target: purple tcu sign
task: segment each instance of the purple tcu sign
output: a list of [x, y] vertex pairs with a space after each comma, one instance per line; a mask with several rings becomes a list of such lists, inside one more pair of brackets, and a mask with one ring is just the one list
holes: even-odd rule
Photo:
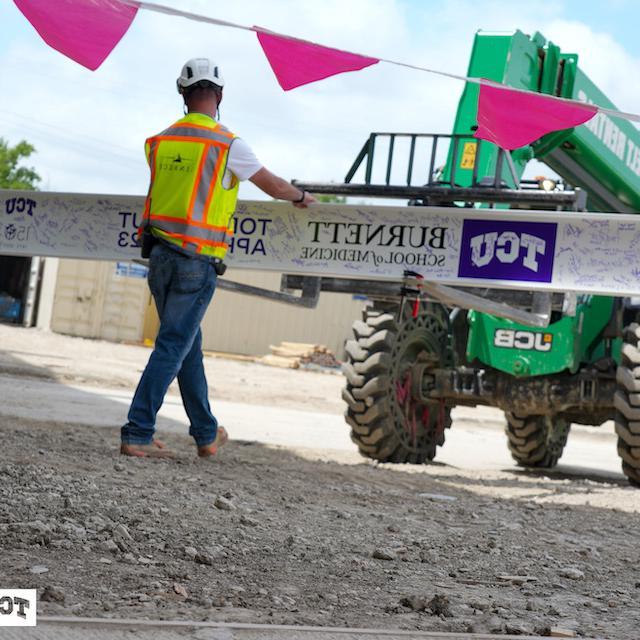
[[553, 269], [557, 224], [553, 223], [466, 219], [463, 223], [458, 276], [469, 278], [551, 282]]

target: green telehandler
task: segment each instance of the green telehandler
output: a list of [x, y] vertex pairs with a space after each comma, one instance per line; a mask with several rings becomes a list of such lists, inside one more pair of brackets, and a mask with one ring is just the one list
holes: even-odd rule
[[[384, 462], [421, 463], [433, 460], [451, 422], [451, 409], [457, 405], [491, 405], [505, 410], [508, 446], [517, 464], [527, 467], [553, 468], [562, 454], [572, 423], [598, 425], [614, 419], [623, 471], [632, 484], [640, 486], [640, 300], [598, 296], [485, 289], [482, 297], [549, 317], [548, 327], [537, 328], [478, 310], [466, 310], [436, 299], [421, 302], [418, 289], [393, 290], [378, 283], [354, 282], [351, 290], [343, 281], [323, 277], [322, 289], [366, 293], [371, 301], [353, 327], [354, 339], [347, 343], [346, 384], [343, 394], [352, 438], [363, 455]], [[343, 184], [297, 183], [315, 193], [408, 199], [410, 205], [633, 213], [640, 210], [640, 132], [628, 122], [600, 113], [584, 126], [548, 134], [531, 145], [509, 152], [473, 137], [477, 122], [478, 85], [468, 83], [460, 99], [453, 134], [371, 133]], [[576, 54], [566, 54], [538, 33], [531, 37], [519, 31], [507, 34], [477, 32], [467, 74], [520, 88], [616, 108], [579, 68]], [[524, 169], [531, 160], [539, 160], [562, 178], [523, 180]], [[497, 228], [485, 230], [486, 247], [514, 250]], [[402, 145], [406, 179], [394, 182]], [[429, 148], [427, 167], [417, 166], [417, 157], [424, 157], [424, 148]], [[296, 287], [296, 277], [289, 276], [289, 287]]]

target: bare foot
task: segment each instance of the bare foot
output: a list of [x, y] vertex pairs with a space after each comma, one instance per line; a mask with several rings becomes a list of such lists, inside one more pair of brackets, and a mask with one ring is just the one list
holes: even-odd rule
[[215, 456], [220, 448], [225, 445], [228, 440], [228, 434], [225, 428], [219, 425], [215, 440], [209, 444], [198, 448], [198, 456], [203, 458]]

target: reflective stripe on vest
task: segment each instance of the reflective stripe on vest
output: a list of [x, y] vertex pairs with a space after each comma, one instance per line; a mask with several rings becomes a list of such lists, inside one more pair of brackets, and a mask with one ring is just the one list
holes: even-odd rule
[[238, 186], [236, 180], [230, 189], [225, 189], [222, 182], [230, 146], [235, 136], [213, 120], [200, 114], [189, 114], [161, 133], [147, 140], [151, 178], [151, 182], [145, 208], [145, 218], [150, 221], [154, 234], [194, 252], [221, 258], [225, 255], [232, 232], [230, 224], [235, 208]]
[[211, 140], [228, 146], [233, 138], [233, 134], [226, 134], [222, 132], [218, 132], [200, 127], [187, 126], [181, 125], [183, 126], [173, 126], [154, 137], [157, 138], [171, 137], [192, 138], [199, 138], [207, 140]]
[[154, 227], [160, 228], [168, 233], [175, 235], [185, 234], [192, 238], [196, 238], [212, 242], [221, 243], [225, 243], [230, 235], [227, 228], [223, 227], [214, 227], [207, 225], [198, 226], [190, 223], [186, 224], [183, 222], [174, 220], [169, 217], [151, 214], [151, 219]]

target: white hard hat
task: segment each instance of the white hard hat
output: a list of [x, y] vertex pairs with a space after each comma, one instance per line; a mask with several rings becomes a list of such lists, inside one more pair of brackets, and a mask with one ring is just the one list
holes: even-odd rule
[[219, 67], [211, 60], [207, 58], [194, 58], [187, 61], [182, 68], [180, 76], [176, 81], [178, 92], [182, 93], [184, 88], [188, 87], [202, 81], [209, 82], [221, 88], [224, 86], [224, 81], [220, 73]]

